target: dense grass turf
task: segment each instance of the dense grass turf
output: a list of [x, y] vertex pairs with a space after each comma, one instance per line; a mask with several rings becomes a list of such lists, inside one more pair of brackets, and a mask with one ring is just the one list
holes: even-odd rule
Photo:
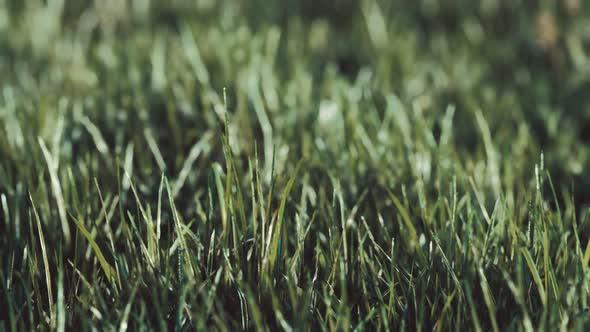
[[1, 1], [0, 9], [0, 330], [212, 329], [221, 330], [519, 330], [589, 329], [590, 223], [586, 206], [590, 201], [590, 7], [584, 0], [512, 1], [405, 1], [353, 0], [277, 1], [120, 1]]

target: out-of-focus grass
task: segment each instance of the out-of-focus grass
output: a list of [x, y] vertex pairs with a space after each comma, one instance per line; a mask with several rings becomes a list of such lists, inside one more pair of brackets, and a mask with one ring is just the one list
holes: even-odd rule
[[53, 329], [292, 330], [453, 330], [461, 328], [481, 330], [587, 329], [590, 249], [587, 206], [590, 201], [590, 57], [590, 9], [584, 1], [349, 1], [148, 1], [4, 1], [0, 4], [0, 327], [9, 330]]

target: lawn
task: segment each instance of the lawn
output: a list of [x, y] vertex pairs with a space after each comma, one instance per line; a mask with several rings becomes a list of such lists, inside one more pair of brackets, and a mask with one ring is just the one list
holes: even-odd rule
[[141, 0], [0, 0], [0, 330], [93, 330], [346, 331], [359, 330], [480, 331], [589, 330], [590, 319], [590, 3], [583, 0], [415, 0], [173, 0], [169, 1]]

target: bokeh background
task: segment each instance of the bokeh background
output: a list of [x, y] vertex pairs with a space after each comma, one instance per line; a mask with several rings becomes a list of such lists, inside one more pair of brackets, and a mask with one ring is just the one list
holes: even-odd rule
[[[18, 107], [39, 114], [41, 100], [48, 107], [57, 107], [62, 93], [92, 104], [88, 109], [98, 122], [110, 122], [122, 117], [141, 117], [139, 110], [151, 112], [153, 121], [166, 121], [166, 111], [172, 107], [178, 110], [178, 119], [171, 120], [170, 127], [158, 126], [157, 142], [183, 147], [193, 140], [197, 128], [209, 126], [215, 119], [211, 111], [212, 100], [220, 96], [223, 88], [227, 89], [233, 111], [244, 120], [242, 134], [259, 138], [262, 130], [251, 110], [259, 101], [266, 110], [269, 123], [285, 142], [302, 141], [299, 128], [317, 127], [319, 104], [339, 92], [331, 78], [336, 77], [367, 91], [366, 105], [358, 108], [361, 115], [368, 106], [383, 114], [388, 94], [395, 94], [411, 111], [425, 115], [434, 140], [439, 140], [441, 129], [438, 120], [450, 104], [455, 106], [453, 137], [459, 148], [475, 154], [479, 135], [472, 114], [478, 110], [484, 113], [500, 155], [526, 159], [545, 151], [545, 161], [560, 184], [572, 185], [577, 201], [587, 203], [589, 195], [588, 169], [590, 134], [590, 61], [590, 18], [588, 4], [582, 0], [388, 1], [321, 0], [281, 1], [181, 1], [117, 0], [95, 1], [11, 1], [3, 0], [0, 5], [0, 71], [3, 107]], [[187, 38], [193, 38], [198, 59], [187, 59]], [[181, 133], [174, 126], [184, 121], [194, 122], [194, 128]], [[11, 106], [11, 96], [38, 96]], [[245, 142], [235, 149], [252, 152], [253, 144]], [[518, 170], [518, 163], [510, 163], [517, 177], [530, 170]], [[4, 129], [4, 141], [11, 139], [9, 129]], [[303, 147], [297, 147], [299, 154], [310, 153]], [[44, 126], [32, 118], [31, 126]], [[174, 156], [164, 156], [174, 166]], [[258, 84], [257, 93], [247, 91]], [[109, 134], [106, 140], [117, 140]]]

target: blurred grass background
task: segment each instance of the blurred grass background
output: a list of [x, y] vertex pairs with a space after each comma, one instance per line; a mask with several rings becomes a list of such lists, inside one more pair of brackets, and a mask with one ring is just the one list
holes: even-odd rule
[[[416, 1], [409, 3], [390, 1], [187, 1], [152, 2], [139, 1], [5, 1], [0, 15], [1, 71], [5, 95], [29, 94], [53, 107], [64, 95], [93, 102], [97, 121], [106, 121], [119, 115], [105, 108], [124, 109], [129, 117], [137, 107], [156, 115], [161, 108], [171, 109], [171, 103], [190, 119], [193, 111], [206, 108], [210, 93], [217, 94], [225, 87], [229, 91], [234, 112], [251, 118], [252, 101], [240, 100], [241, 92], [258, 82], [270, 122], [287, 142], [298, 137], [281, 127], [315, 120], [313, 114], [321, 100], [334, 98], [333, 76], [347, 84], [365, 84], [371, 95], [364, 99], [382, 109], [388, 94], [395, 94], [415, 111], [436, 120], [450, 103], [457, 107], [454, 134], [461, 148], [473, 153], [477, 130], [472, 124], [475, 110], [484, 112], [501, 154], [511, 152], [514, 138], [521, 135], [533, 156], [543, 149], [556, 176], [578, 177], [582, 182], [588, 179], [582, 173], [588, 162], [589, 124], [588, 70], [589, 22], [587, 5], [582, 1]], [[200, 59], [188, 59], [181, 31], [189, 31], [195, 42]], [[174, 140], [177, 146], [192, 139], [161, 133], [162, 138]], [[289, 89], [304, 97], [303, 102], [287, 96]], [[260, 137], [255, 124], [249, 124], [251, 137]], [[429, 123], [435, 137], [440, 128]], [[589, 194], [578, 188], [582, 201]]]

